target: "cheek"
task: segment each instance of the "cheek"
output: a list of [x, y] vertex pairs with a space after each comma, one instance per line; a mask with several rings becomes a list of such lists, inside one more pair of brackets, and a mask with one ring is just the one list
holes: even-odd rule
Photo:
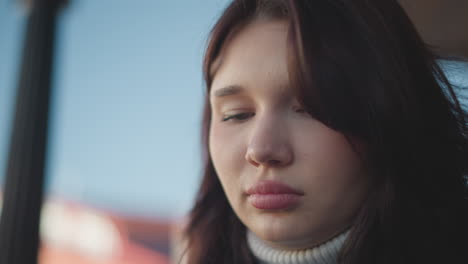
[[302, 177], [302, 185], [306, 194], [306, 202], [303, 208], [304, 216], [314, 222], [309, 227], [325, 228], [334, 232], [351, 223], [360, 206], [367, 193], [367, 178], [363, 170], [363, 166], [358, 154], [354, 152], [351, 146], [345, 137], [335, 131], [324, 128], [318, 130], [314, 130], [314, 135], [308, 137], [309, 141], [302, 140], [303, 144], [299, 145], [301, 155], [297, 156], [301, 171], [305, 177]]
[[309, 137], [309, 140], [301, 140], [303, 143], [299, 146], [301, 150], [301, 155], [297, 157], [302, 159], [301, 164], [305, 164], [304, 170], [309, 172], [306, 180], [309, 184], [305, 185], [310, 186], [311, 192], [317, 194], [325, 202], [333, 203], [334, 200], [339, 200], [341, 196], [346, 196], [350, 189], [355, 189], [355, 184], [362, 184], [363, 180], [362, 162], [345, 137], [338, 133], [326, 127], [322, 127], [314, 132], [313, 136]]
[[230, 178], [234, 175], [238, 175], [243, 163], [242, 146], [243, 146], [242, 137], [237, 133], [225, 126], [217, 124], [212, 124], [210, 128], [209, 147], [210, 154], [216, 171], [222, 182], [226, 178]]
[[222, 149], [230, 148], [229, 143], [227, 140], [229, 137], [228, 133], [215, 124], [210, 125], [209, 144], [209, 149], [211, 157], [216, 168], [220, 166], [219, 165], [223, 164], [228, 157], [227, 152]]
[[221, 125], [214, 124], [210, 128], [209, 149], [214, 168], [227, 198], [232, 207], [238, 214], [240, 213], [239, 209], [240, 201], [239, 193], [241, 193], [241, 177], [245, 164], [242, 153], [242, 145], [243, 147], [242, 137], [237, 133], [233, 133], [232, 130]]

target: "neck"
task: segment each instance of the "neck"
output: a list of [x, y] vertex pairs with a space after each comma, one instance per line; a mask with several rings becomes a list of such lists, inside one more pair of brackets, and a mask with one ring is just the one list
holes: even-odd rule
[[249, 230], [247, 230], [247, 239], [248, 245], [254, 256], [259, 260], [261, 264], [282, 264], [286, 263], [291, 264], [336, 264], [338, 254], [345, 240], [349, 234], [350, 230], [348, 230], [313, 248], [298, 250], [283, 250], [272, 247], [262, 240]]

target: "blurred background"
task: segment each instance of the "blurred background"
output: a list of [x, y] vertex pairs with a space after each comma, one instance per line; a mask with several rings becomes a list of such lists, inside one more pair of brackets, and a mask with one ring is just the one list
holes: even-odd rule
[[[201, 62], [209, 30], [229, 0], [181, 0], [165, 1], [143, 0], [138, 1], [114, 0], [76, 0], [69, 3], [59, 15], [57, 38], [47, 165], [46, 199], [43, 209], [41, 226], [42, 246], [40, 257], [41, 264], [167, 263], [170, 252], [169, 238], [173, 224], [183, 220], [193, 201], [201, 171], [199, 152], [199, 135], [203, 89]], [[0, 0], [0, 183], [3, 182], [8, 149], [26, 18], [26, 10], [16, 0]], [[465, 30], [468, 25], [468, 1], [402, 0], [404, 6], [427, 42], [442, 55], [468, 59], [468, 34]], [[440, 61], [451, 80], [456, 85], [468, 88], [468, 63]]]

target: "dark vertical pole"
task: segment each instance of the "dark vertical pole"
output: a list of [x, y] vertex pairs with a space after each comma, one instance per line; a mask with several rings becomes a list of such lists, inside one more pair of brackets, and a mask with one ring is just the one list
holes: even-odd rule
[[37, 263], [37, 256], [39, 245], [39, 224], [40, 214], [43, 197], [44, 167], [46, 154], [48, 117], [54, 43], [56, 14], [59, 1], [41, 0], [31, 1], [26, 32], [20, 75], [18, 86], [13, 131], [10, 143], [10, 150], [4, 188], [4, 202], [0, 225], [0, 264], [30, 264]]

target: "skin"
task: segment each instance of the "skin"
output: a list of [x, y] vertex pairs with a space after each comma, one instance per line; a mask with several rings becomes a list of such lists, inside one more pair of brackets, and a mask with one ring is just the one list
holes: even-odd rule
[[[287, 68], [287, 48], [286, 44], [287, 26], [286, 22], [257, 20], [252, 22], [235, 35], [225, 46], [221, 55], [222, 59], [215, 73], [210, 92], [210, 101], [212, 116], [210, 127], [209, 150], [217, 174], [230, 204], [241, 221], [260, 238], [275, 247], [282, 249], [297, 249], [310, 248], [322, 243], [349, 228], [367, 193], [367, 179], [363, 164], [357, 154], [342, 134], [329, 128], [303, 111], [290, 87]], [[263, 210], [255, 208], [248, 200], [246, 190], [261, 180], [274, 180], [284, 183], [304, 193], [296, 207], [283, 210]]]

